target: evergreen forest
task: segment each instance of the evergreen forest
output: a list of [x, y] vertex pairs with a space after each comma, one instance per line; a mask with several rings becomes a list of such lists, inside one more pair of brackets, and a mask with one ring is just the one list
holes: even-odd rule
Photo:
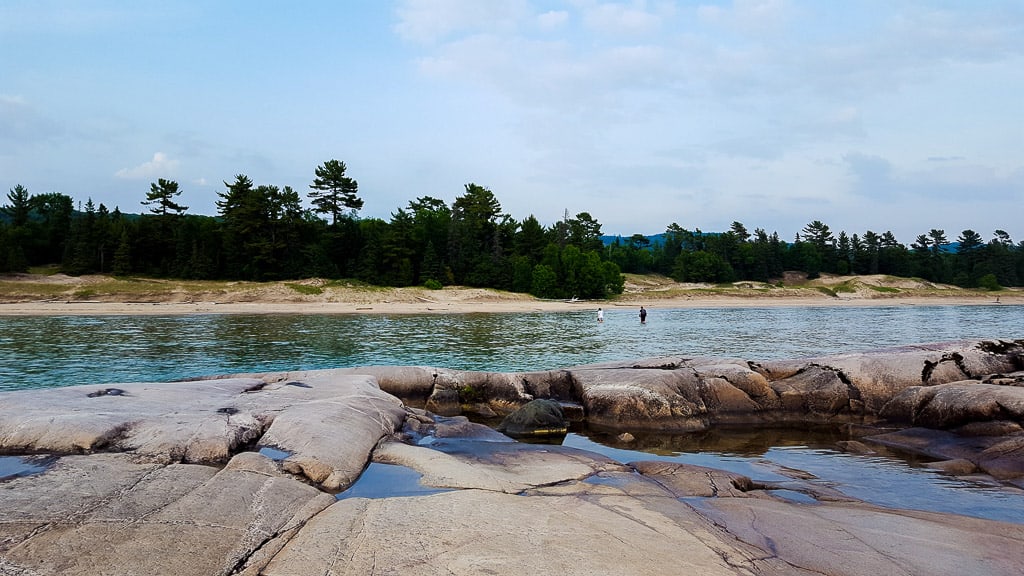
[[520, 221], [503, 212], [498, 198], [489, 189], [470, 182], [451, 204], [425, 195], [392, 212], [390, 220], [358, 217], [364, 202], [343, 161], [331, 160], [317, 166], [306, 196], [312, 208], [304, 208], [302, 194], [288, 186], [258, 185], [245, 175], [237, 175], [218, 195], [216, 216], [192, 215], [178, 201], [179, 183], [164, 178], [152, 183], [142, 202], [145, 214], [122, 213], [88, 199], [84, 205], [61, 193], [32, 194], [20, 184], [10, 190], [0, 210], [0, 272], [27, 272], [31, 267], [56, 264], [66, 275], [99, 274], [177, 278], [266, 281], [309, 278], [352, 279], [383, 286], [476, 286], [528, 293], [544, 298], [602, 298], [623, 292], [623, 273], [660, 273], [682, 282], [774, 281], [786, 271], [803, 271], [812, 279], [823, 274], [885, 274], [992, 290], [1024, 282], [1024, 242], [1015, 244], [1005, 231], [995, 230], [989, 240], [969, 228], [951, 239], [944, 230], [932, 229], [919, 235], [909, 246], [899, 242], [891, 232], [833, 233], [824, 222], [811, 221], [789, 242], [759, 227], [751, 231], [739, 221], [723, 232], [689, 231], [672, 222], [659, 236], [604, 237], [599, 222], [586, 211], [544, 227], [533, 214]]

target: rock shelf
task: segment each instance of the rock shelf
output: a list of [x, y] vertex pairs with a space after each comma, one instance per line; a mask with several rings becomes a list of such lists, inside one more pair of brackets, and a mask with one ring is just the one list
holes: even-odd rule
[[[723, 358], [663, 357], [523, 373], [464, 372], [435, 367], [377, 367], [235, 375], [169, 383], [129, 383], [0, 393], [0, 452], [46, 462], [36, 470], [0, 480], [0, 575], [133, 574], [261, 575], [474, 574], [646, 575], [692, 573], [715, 575], [1019, 574], [1024, 561], [1024, 525], [874, 506], [794, 477], [784, 488], [808, 494], [810, 503], [776, 497], [772, 488], [726, 471], [662, 462], [619, 463], [595, 453], [560, 446], [521, 444], [459, 415], [501, 416], [536, 398], [556, 399], [589, 424], [624, 433], [657, 430], [683, 433], [726, 425], [769, 426], [796, 423], [828, 423], [849, 426], [851, 451], [886, 445], [927, 455], [951, 473], [983, 473], [1012, 485], [1024, 476], [1024, 340], [985, 340], [926, 344], [817, 358], [765, 361]], [[407, 497], [335, 499], [371, 461], [404, 465], [422, 474], [421, 483], [449, 491]], [[261, 447], [275, 450], [276, 460], [259, 453]]]

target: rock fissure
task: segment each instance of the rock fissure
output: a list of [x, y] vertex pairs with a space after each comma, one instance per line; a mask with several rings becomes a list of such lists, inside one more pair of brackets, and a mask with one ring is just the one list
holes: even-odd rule
[[286, 546], [288, 542], [294, 538], [296, 533], [302, 529], [315, 515], [308, 519], [302, 520], [292, 525], [287, 525], [268, 535], [264, 538], [254, 547], [250, 547], [248, 551], [240, 557], [228, 573], [229, 575], [234, 576], [239, 574], [248, 568], [250, 562], [257, 554], [261, 553], [266, 546], [275, 541], [283, 538], [282, 547]]
[[[107, 448], [116, 445], [126, 439], [130, 434], [135, 422], [125, 422], [114, 427], [95, 440], [91, 446], [85, 447], [88, 450], [95, 450], [108, 451]], [[111, 451], [122, 451], [120, 450], [108, 450]]]
[[963, 355], [957, 352], [950, 352], [942, 355], [940, 359], [936, 361], [924, 360], [921, 376], [922, 385], [928, 386], [932, 385], [931, 379], [935, 371], [942, 365], [948, 363], [952, 363], [966, 379], [971, 377], [970, 371], [965, 364]]

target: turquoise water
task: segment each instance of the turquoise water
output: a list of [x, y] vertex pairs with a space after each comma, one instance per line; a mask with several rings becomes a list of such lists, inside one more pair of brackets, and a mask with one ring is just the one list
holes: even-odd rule
[[140, 381], [166, 381], [216, 374], [381, 365], [424, 365], [458, 369], [492, 371], [527, 371], [663, 355], [725, 356], [756, 360], [840, 353], [904, 344], [971, 338], [1024, 338], [1024, 306], [915, 306], [899, 305], [857, 308], [806, 308], [652, 309], [647, 323], [641, 326], [632, 307], [607, 309], [605, 322], [598, 324], [595, 311], [556, 313], [420, 315], [228, 315], [0, 317], [0, 390]]

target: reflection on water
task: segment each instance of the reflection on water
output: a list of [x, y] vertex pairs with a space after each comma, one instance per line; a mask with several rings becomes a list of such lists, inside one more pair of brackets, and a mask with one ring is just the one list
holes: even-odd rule
[[[886, 451], [871, 455], [851, 454], [836, 450], [836, 441], [847, 438], [839, 429], [741, 429], [737, 428], [688, 434], [637, 435], [636, 442], [624, 443], [607, 434], [580, 431], [566, 436], [563, 445], [589, 450], [624, 463], [646, 460], [666, 461], [710, 467], [742, 474], [757, 482], [781, 482], [797, 476], [810, 483], [837, 490], [851, 497], [884, 507], [951, 513], [1024, 524], [1024, 490], [996, 482], [986, 476], [955, 477], [927, 468], [917, 458]], [[782, 496], [803, 503], [808, 497], [787, 490]]]
[[20, 476], [24, 476], [43, 473], [54, 459], [44, 456], [0, 456], [0, 481]]
[[371, 462], [356, 481], [348, 489], [338, 494], [336, 498], [340, 500], [351, 498], [384, 498], [408, 496], [420, 496], [450, 491], [450, 489], [435, 488], [422, 485], [419, 481], [422, 475], [414, 470], [403, 466], [383, 463]]
[[527, 371], [663, 355], [703, 355], [736, 357], [757, 360], [849, 352], [893, 345], [970, 338], [1018, 338], [1024, 306], [904, 306], [859, 308], [815, 308], [653, 309], [645, 325], [640, 325], [632, 308], [614, 307], [606, 311], [606, 321], [598, 325], [591, 310], [559, 313], [418, 315], [241, 315], [0, 317], [0, 390], [85, 384], [173, 380], [213, 374], [384, 365], [428, 365], [455, 369], [497, 371]]

